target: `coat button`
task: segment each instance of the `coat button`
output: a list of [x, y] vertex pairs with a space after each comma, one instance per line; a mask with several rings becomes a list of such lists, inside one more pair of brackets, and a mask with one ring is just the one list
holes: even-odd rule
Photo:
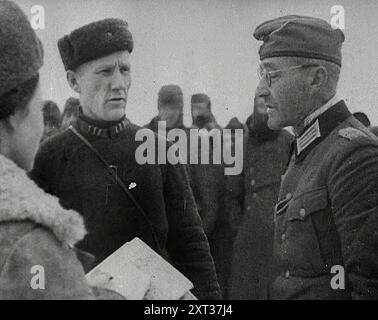
[[285, 273], [285, 278], [289, 278], [290, 276], [290, 272], [288, 269]]
[[301, 208], [299, 212], [299, 213], [302, 218], [305, 217], [306, 213], [306, 210], [303, 208]]
[[250, 211], [251, 210], [251, 206], [247, 206], [247, 211]]
[[253, 178], [251, 181], [251, 186], [254, 186], [255, 184], [255, 180]]
[[287, 193], [289, 194], [286, 194], [286, 199], [288, 200], [292, 198], [292, 194], [291, 193]]
[[286, 234], [282, 234], [281, 237], [282, 242], [286, 240]]

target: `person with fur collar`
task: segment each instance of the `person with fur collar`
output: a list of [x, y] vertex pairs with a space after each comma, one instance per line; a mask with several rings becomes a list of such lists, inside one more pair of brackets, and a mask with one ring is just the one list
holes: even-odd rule
[[72, 249], [76, 242], [82, 239], [86, 233], [82, 218], [75, 211], [62, 209], [57, 198], [47, 194], [28, 178], [26, 172], [32, 168], [34, 160], [43, 131], [42, 100], [39, 84], [39, 70], [43, 63], [43, 50], [40, 42], [21, 9], [12, 2], [0, 0], [0, 41], [2, 49], [0, 53], [0, 219], [0, 300], [13, 299], [70, 299], [121, 298], [115, 293], [97, 288], [93, 289], [86, 281], [83, 267]]

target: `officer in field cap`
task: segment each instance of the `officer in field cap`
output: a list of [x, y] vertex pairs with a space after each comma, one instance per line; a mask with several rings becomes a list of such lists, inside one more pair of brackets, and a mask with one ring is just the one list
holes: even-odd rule
[[[46, 141], [38, 152], [33, 174], [39, 184], [60, 198], [65, 207], [75, 209], [82, 214], [90, 233], [79, 243], [79, 247], [95, 255], [98, 264], [125, 243], [136, 237], [141, 239], [173, 264], [194, 283], [194, 295], [201, 299], [210, 299], [219, 297], [219, 288], [216, 278], [214, 264], [209, 251], [209, 246], [193, 198], [186, 173], [181, 164], [140, 164], [136, 158], [136, 150], [142, 142], [135, 138], [140, 127], [131, 123], [126, 117], [126, 104], [131, 81], [131, 68], [130, 55], [133, 50], [133, 39], [126, 21], [112, 18], [93, 22], [75, 30], [58, 40], [58, 45], [70, 87], [79, 95], [81, 112], [70, 128]], [[154, 135], [155, 140], [164, 138]], [[96, 149], [95, 153], [87, 144]], [[96, 153], [100, 153], [102, 161]]]
[[333, 29], [331, 25], [325, 21], [317, 18], [302, 16], [290, 15], [271, 20], [263, 23], [257, 27], [254, 33], [254, 37], [258, 40], [264, 41], [259, 51], [261, 60], [271, 57], [285, 56], [290, 57], [295, 57], [314, 58], [329, 61], [341, 66], [341, 47], [344, 40], [344, 33], [339, 29]]
[[268, 108], [268, 126], [275, 130], [292, 125], [296, 136], [288, 168], [283, 178], [275, 211], [275, 239], [274, 254], [277, 265], [277, 275], [271, 287], [270, 297], [274, 299], [363, 299], [378, 298], [378, 280], [376, 271], [378, 267], [378, 233], [378, 143], [374, 136], [358, 121], [350, 113], [344, 101], [337, 97], [337, 86], [342, 62], [340, 49], [345, 38], [341, 30], [334, 29], [325, 21], [315, 18], [291, 15], [268, 21], [257, 27], [254, 33], [255, 39], [263, 41], [259, 52], [261, 61], [259, 72], [262, 95]]

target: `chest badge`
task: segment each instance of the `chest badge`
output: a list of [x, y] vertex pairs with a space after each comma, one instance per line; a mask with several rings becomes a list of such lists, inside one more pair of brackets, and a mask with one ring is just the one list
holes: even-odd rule
[[134, 182], [133, 182], [129, 184], [128, 188], [129, 190], [133, 189], [138, 185]]

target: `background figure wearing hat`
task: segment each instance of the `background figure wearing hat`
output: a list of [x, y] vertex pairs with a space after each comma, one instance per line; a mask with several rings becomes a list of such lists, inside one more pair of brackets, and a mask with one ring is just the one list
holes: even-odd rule
[[212, 112], [211, 111], [211, 101], [208, 95], [202, 93], [192, 95], [191, 100], [192, 127], [201, 129], [204, 128], [209, 131], [214, 128], [221, 130], [221, 126], [218, 125]]
[[[262, 95], [268, 108], [268, 127], [275, 130], [288, 126], [293, 126], [296, 137], [289, 166], [281, 185], [275, 212], [275, 232], [274, 253], [277, 269], [270, 296], [274, 299], [359, 299], [378, 298], [378, 282], [376, 271], [378, 267], [378, 236], [376, 232], [378, 225], [378, 144], [376, 138], [358, 121], [349, 112], [344, 101], [339, 99], [336, 94], [341, 65], [341, 45], [345, 38], [341, 30], [332, 28], [327, 22], [316, 18], [297, 16], [285, 16], [264, 23], [257, 27], [254, 33], [256, 39], [264, 41], [260, 49]], [[333, 266], [341, 266], [346, 273], [336, 275], [336, 285]]]
[[[142, 143], [134, 138], [140, 127], [133, 124], [126, 118], [126, 102], [131, 82], [130, 63], [130, 55], [133, 49], [132, 36], [125, 21], [118, 19], [104, 19], [84, 26], [73, 31], [59, 40], [58, 45], [63, 62], [66, 69], [68, 82], [72, 89], [79, 94], [82, 112], [73, 126], [103, 157], [117, 176], [126, 186], [139, 205], [137, 205], [111, 177], [103, 164], [91, 150], [70, 130], [66, 130], [50, 139], [39, 149], [33, 171], [33, 175], [40, 185], [59, 197], [64, 207], [75, 209], [81, 213], [85, 220], [89, 233], [79, 244], [79, 247], [95, 255], [97, 264], [127, 242], [137, 236], [168, 260], [194, 283], [193, 293], [200, 299], [214, 299], [219, 297], [219, 288], [216, 278], [214, 265], [185, 171], [182, 165], [158, 164], [139, 165], [135, 158], [136, 149]], [[155, 141], [163, 138], [157, 135]]]
[[43, 104], [43, 110], [42, 108], [43, 113], [44, 131], [41, 141], [42, 142], [48, 138], [55, 134], [59, 131], [61, 123], [61, 113], [57, 105], [54, 101], [48, 100], [46, 100]]
[[156, 132], [158, 131], [158, 121], [165, 121], [167, 130], [167, 132], [171, 129], [180, 129], [187, 130], [183, 123], [183, 95], [182, 91], [180, 87], [176, 85], [166, 85], [161, 87], [158, 94], [158, 115], [152, 119], [150, 123], [144, 126]]
[[[1, 200], [0, 221], [0, 300], [13, 299], [95, 299], [95, 293], [86, 281], [83, 267], [70, 247], [83, 238], [86, 232], [83, 221], [79, 214], [71, 210], [65, 210], [59, 204], [57, 198], [47, 194], [28, 178], [25, 172], [32, 168], [36, 152], [43, 133], [42, 100], [39, 84], [39, 70], [43, 62], [42, 47], [26, 16], [14, 2], [0, 0], [0, 41], [2, 49], [0, 53], [0, 193]], [[102, 293], [102, 297], [122, 297], [105, 290], [95, 290]], [[39, 266], [44, 269], [35, 269]]]
[[[224, 190], [219, 191], [219, 197], [218, 204], [220, 205], [216, 217], [215, 225], [211, 235], [211, 250], [216, 266], [219, 281], [224, 299], [229, 299], [229, 281], [232, 253], [232, 248], [233, 232], [231, 224], [229, 198], [227, 198], [227, 183], [228, 179], [236, 176], [227, 176], [225, 175], [221, 176], [219, 172], [219, 179], [222, 184], [221, 186]], [[225, 129], [231, 129], [231, 136], [227, 135], [223, 136], [223, 148], [230, 148], [232, 154], [235, 154], [235, 130], [238, 129], [246, 130], [245, 126], [235, 117], [229, 121]]]
[[64, 130], [69, 127], [69, 126], [72, 122], [76, 121], [80, 113], [80, 102], [79, 98], [71, 97], [66, 100], [63, 111], [61, 121], [61, 130]]
[[[225, 229], [222, 218], [224, 211], [221, 204], [222, 194], [222, 183], [224, 179], [223, 173], [220, 165], [209, 164], [207, 165], [189, 163], [186, 167], [189, 173], [190, 183], [203, 224], [205, 232], [209, 240], [211, 251], [215, 264], [219, 283], [221, 287], [223, 297], [226, 297], [226, 287], [227, 283], [226, 279], [227, 267], [226, 255], [227, 245], [226, 236], [223, 232]], [[176, 85], [166, 85], [159, 90], [158, 99], [158, 107], [159, 113], [146, 127], [156, 132], [158, 131], [158, 121], [166, 121], [167, 131], [177, 128], [183, 130], [187, 133], [188, 145], [188, 156], [192, 151], [200, 155], [200, 150], [190, 150], [190, 138], [189, 129], [183, 126], [183, 96], [181, 88]], [[201, 94], [192, 96], [192, 112], [194, 127], [208, 129], [209, 131], [213, 128], [220, 128], [216, 123], [210, 109], [210, 99], [207, 95]]]
[[214, 150], [221, 150], [222, 138], [222, 129], [217, 123], [211, 111], [211, 102], [209, 97], [205, 94], [200, 93], [192, 95], [191, 100], [191, 110], [193, 122], [192, 129], [202, 129], [209, 133], [214, 129], [213, 133], [215, 132], [219, 139], [210, 137], [209, 142], [209, 163], [205, 164], [201, 159], [202, 151], [200, 139], [199, 137], [198, 149], [193, 149], [189, 150], [189, 155], [195, 154], [194, 157], [198, 159], [198, 164], [189, 164], [189, 170], [190, 182], [196, 202], [198, 210], [202, 220], [205, 232], [209, 240], [209, 243], [216, 267], [219, 280], [223, 295], [225, 297], [225, 289], [226, 282], [222, 279], [226, 278], [220, 273], [223, 273], [223, 257], [217, 254], [218, 249], [217, 238], [219, 234], [217, 230], [224, 214], [224, 200], [225, 184], [224, 167], [223, 163], [218, 164], [213, 162], [213, 154]]
[[[196, 153], [196, 158], [198, 158], [198, 164], [190, 164], [189, 169], [190, 180], [199, 213], [202, 219], [205, 231], [209, 239], [210, 245], [212, 241], [211, 236], [218, 218], [222, 215], [223, 201], [223, 196], [225, 188], [224, 181], [224, 168], [223, 164], [213, 163], [213, 150], [218, 147], [218, 151], [221, 146], [214, 146], [215, 143], [222, 144], [221, 140], [210, 137], [209, 142], [209, 164], [204, 164], [201, 160], [201, 142], [198, 143], [198, 149], [194, 150], [189, 150], [189, 154]], [[209, 97], [205, 94], [194, 94], [191, 98], [191, 109], [193, 122], [192, 129], [204, 129], [209, 132], [213, 129], [217, 130], [221, 138], [222, 133], [222, 129], [217, 123], [211, 111], [211, 102]]]
[[272, 279], [272, 266], [274, 231], [274, 206], [277, 200], [281, 177], [285, 172], [290, 150], [290, 145], [293, 139], [292, 135], [285, 130], [272, 131], [267, 125], [268, 118], [266, 105], [263, 98], [259, 96], [259, 87], [255, 93], [253, 113], [246, 121], [247, 133], [245, 137], [243, 152], [243, 172], [237, 176], [227, 176], [227, 183], [226, 206], [231, 218], [229, 223], [232, 228], [234, 237], [232, 257], [230, 258], [231, 272], [229, 283], [229, 299], [244, 300], [268, 299], [268, 289]]
[[353, 116], [365, 126], [368, 128], [371, 128], [371, 124], [369, 119], [365, 113], [361, 112], [357, 112], [353, 113]]

